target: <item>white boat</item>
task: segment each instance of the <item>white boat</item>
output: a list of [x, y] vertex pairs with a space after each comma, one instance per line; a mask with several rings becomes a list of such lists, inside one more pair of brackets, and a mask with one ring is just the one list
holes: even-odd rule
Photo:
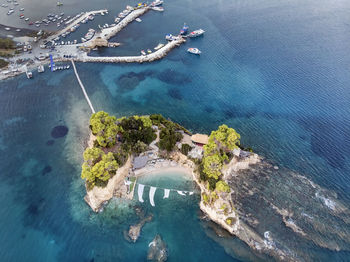
[[153, 2], [152, 1], [151, 6], [155, 7], [156, 6], [162, 5], [163, 3], [163, 1], [161, 0], [157, 0]]
[[201, 51], [197, 48], [188, 48], [187, 51], [188, 52], [193, 54], [200, 55], [201, 53]]
[[10, 28], [8, 27], [5, 28], [6, 31], [10, 31]]
[[173, 35], [171, 34], [167, 34], [165, 38], [167, 40], [172, 41], [173, 39]]
[[156, 7], [152, 7], [152, 10], [162, 12], [164, 11], [164, 8], [159, 6], [154, 6]]
[[141, 53], [144, 57], [146, 54], [147, 53], [143, 50], [141, 50]]
[[118, 17], [117, 18], [116, 17], [114, 21], [116, 22], [114, 23], [119, 23], [120, 22], [120, 18]]
[[139, 22], [143, 22], [142, 21], [140, 18], [136, 18], [135, 21]]
[[21, 8], [18, 10], [23, 11], [24, 11], [24, 8]]
[[158, 50], [164, 46], [164, 44], [160, 43], [153, 49]]
[[32, 72], [30, 71], [26, 71], [26, 75], [28, 79], [31, 79], [33, 76]]
[[25, 18], [25, 21], [29, 21], [29, 18]]
[[40, 65], [38, 68], [38, 72], [41, 73], [43, 73], [45, 70], [43, 65]]
[[200, 29], [196, 30], [190, 33], [188, 36], [194, 38], [192, 37], [197, 37], [203, 35], [205, 31], [203, 29]]

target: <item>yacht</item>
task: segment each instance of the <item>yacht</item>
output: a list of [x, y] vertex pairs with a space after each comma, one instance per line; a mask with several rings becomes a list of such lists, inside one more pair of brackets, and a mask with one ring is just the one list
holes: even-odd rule
[[164, 8], [159, 6], [154, 6], [156, 7], [152, 7], [152, 10], [162, 12], [164, 11]]
[[152, 1], [151, 6], [155, 7], [156, 6], [162, 5], [163, 3], [163, 1], [161, 0], [157, 0], [153, 2]]
[[188, 48], [187, 51], [188, 52], [193, 54], [200, 55], [201, 53], [201, 51], [197, 48]]
[[192, 32], [187, 36], [191, 37], [197, 37], [203, 35], [205, 31], [203, 29], [199, 29], [197, 30], [196, 30]]

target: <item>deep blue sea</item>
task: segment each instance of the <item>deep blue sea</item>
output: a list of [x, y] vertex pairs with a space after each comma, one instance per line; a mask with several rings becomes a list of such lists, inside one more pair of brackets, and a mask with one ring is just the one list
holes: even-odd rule
[[[132, 23], [113, 39], [124, 44], [116, 49], [98, 51], [91, 55], [138, 55], [141, 49], [153, 48], [160, 42], [165, 42], [164, 36], [168, 33], [177, 33], [185, 22], [193, 29], [203, 28], [206, 32], [203, 37], [189, 40], [162, 60], [148, 64], [77, 64], [77, 69], [96, 110], [103, 110], [118, 116], [140, 114], [160, 113], [185, 126], [193, 132], [209, 132], [224, 123], [236, 129], [241, 135], [243, 144], [277, 165], [299, 173], [325, 188], [335, 192], [340, 200], [349, 208], [350, 202], [350, 2], [345, 0], [226, 0], [165, 0], [163, 13], [150, 12], [143, 16], [141, 23]], [[72, 70], [52, 73], [47, 71], [43, 74], [34, 73], [34, 78], [29, 80], [23, 75], [0, 82], [0, 233], [0, 261], [145, 261], [149, 242], [159, 233], [169, 247], [169, 261], [250, 261], [273, 260], [258, 255], [236, 237], [223, 242], [216, 236], [209, 223], [200, 219], [197, 194], [186, 198], [173, 194], [169, 200], [163, 200], [160, 193], [156, 191], [156, 207], [151, 207], [147, 201], [141, 205], [149, 214], [153, 214], [153, 220], [144, 226], [139, 240], [134, 244], [124, 240], [123, 231], [137, 221], [132, 206], [139, 205], [137, 201], [126, 203], [113, 199], [101, 214], [94, 214], [83, 200], [85, 189], [80, 176], [82, 156], [88, 136], [88, 120], [91, 113]], [[79, 39], [89, 29], [103, 23], [111, 23], [125, 5], [137, 2], [122, 0], [85, 1], [81, 0], [65, 1], [61, 8], [56, 7], [56, 1], [17, 0], [34, 21], [45, 17], [47, 13], [63, 12], [71, 16], [83, 11], [110, 8], [109, 14], [81, 27], [69, 39]], [[188, 179], [178, 174], [144, 177], [144, 184], [192, 190], [194, 186]], [[350, 261], [350, 246], [345, 250], [338, 252], [318, 247], [313, 249], [306, 261]], [[21, 26], [25, 23], [16, 16], [6, 16], [7, 9], [0, 8], [0, 23]], [[51, 133], [54, 126], [65, 125], [69, 130], [65, 137], [53, 139]], [[187, 47], [197, 47], [203, 52], [200, 57], [186, 53]]]

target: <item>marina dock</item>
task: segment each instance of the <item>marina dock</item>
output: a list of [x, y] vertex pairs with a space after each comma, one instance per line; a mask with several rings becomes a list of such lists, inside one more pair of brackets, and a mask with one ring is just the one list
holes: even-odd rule
[[48, 39], [46, 40], [51, 41], [57, 37], [57, 36], [61, 35], [66, 32], [70, 30], [73, 26], [79, 23], [88, 17], [88, 16], [93, 15], [104, 13], [108, 11], [107, 9], [102, 9], [104, 10], [99, 10], [91, 11], [87, 12], [76, 19], [71, 19], [72, 21], [64, 28], [48, 38]]
[[186, 41], [186, 40], [181, 37], [177, 39], [169, 42], [163, 47], [156, 51], [150, 54], [137, 56], [127, 56], [105, 57], [95, 57], [89, 56], [85, 54], [84, 56], [79, 56], [75, 58], [71, 59], [63, 58], [57, 60], [59, 61], [68, 61], [72, 60], [82, 62], [92, 62], [115, 63], [137, 63], [150, 62], [161, 59], [162, 58], [166, 56], [168, 52], [169, 52], [174, 48], [180, 45]]

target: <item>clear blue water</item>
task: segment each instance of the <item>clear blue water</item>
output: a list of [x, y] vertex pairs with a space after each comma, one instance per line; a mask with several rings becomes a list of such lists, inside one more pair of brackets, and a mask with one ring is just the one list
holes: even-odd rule
[[[115, 65], [89, 64], [77, 64], [77, 68], [96, 109], [107, 111], [118, 116], [136, 114], [160, 113], [196, 132], [208, 132], [224, 122], [242, 134], [242, 142], [267, 159], [304, 175], [320, 185], [337, 193], [338, 197], [350, 207], [350, 80], [349, 67], [350, 63], [349, 30], [350, 3], [344, 0], [328, 1], [279, 1], [275, 0], [199, 1], [167, 1], [164, 13], [149, 13], [142, 17], [143, 23], [133, 23], [115, 38], [124, 45], [112, 50], [99, 50], [100, 54], [138, 54], [141, 49], [152, 48], [162, 41], [166, 33], [176, 33], [185, 21], [193, 29], [202, 28], [206, 30], [205, 37], [193, 40], [174, 50], [163, 60], [149, 64]], [[23, 75], [0, 83], [0, 162], [1, 167], [0, 255], [4, 261], [144, 261], [147, 254], [147, 245], [159, 232], [169, 246], [169, 261], [231, 261], [235, 259], [254, 261], [262, 259], [237, 239], [224, 240], [217, 238], [206, 222], [200, 221], [197, 197], [185, 200], [177, 196], [167, 202], [162, 202], [153, 209], [145, 203], [144, 208], [155, 215], [153, 221], [145, 225], [140, 240], [134, 245], [124, 240], [123, 231], [136, 220], [133, 210], [126, 202], [124, 209], [114, 199], [101, 214], [94, 214], [83, 201], [84, 185], [80, 178], [80, 166], [88, 132], [87, 127], [90, 111], [72, 71], [36, 74], [30, 82]], [[92, 1], [86, 2], [77, 0], [62, 7], [64, 12], [71, 15], [81, 11], [109, 7], [112, 11], [106, 18], [110, 19], [130, 1]], [[310, 252], [311, 260], [331, 261], [349, 261], [350, 253], [346, 251], [336, 252], [314, 247]], [[55, 12], [55, 1], [35, 6], [23, 1], [31, 15], [39, 18], [42, 13]], [[51, 129], [59, 125], [66, 125], [70, 130], [64, 138], [51, 138]], [[178, 186], [192, 186], [183, 180], [177, 181], [156, 178], [148, 183]], [[191, 46], [201, 49], [203, 54], [199, 57], [189, 55], [184, 51]], [[1, 16], [1, 23], [12, 22], [11, 18]], [[97, 26], [98, 20], [84, 28]]]

